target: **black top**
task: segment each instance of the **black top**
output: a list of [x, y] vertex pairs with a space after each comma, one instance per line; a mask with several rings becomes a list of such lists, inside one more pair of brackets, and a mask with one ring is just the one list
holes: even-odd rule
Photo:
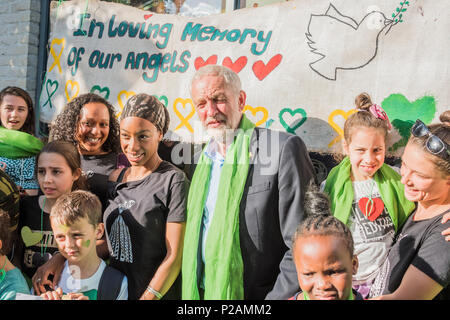
[[448, 210], [441, 214], [432, 218], [418, 221], [414, 221], [415, 213], [409, 216], [390, 251], [388, 257], [374, 283], [371, 289], [370, 296], [373, 297], [394, 292], [398, 288], [410, 264], [414, 266], [438, 283], [444, 288], [441, 292], [435, 299], [448, 298], [450, 293], [450, 246], [441, 233], [450, 226], [450, 222], [443, 224], [441, 222], [443, 216]]
[[[165, 231], [167, 222], [185, 222], [188, 186], [188, 181], [184, 173], [169, 162], [163, 161], [155, 171], [139, 181], [120, 182], [114, 184], [109, 204], [104, 214], [104, 220], [107, 233], [108, 245], [111, 254], [110, 265], [123, 272], [128, 277], [128, 292], [130, 300], [136, 300], [144, 293], [154, 274], [166, 255]], [[181, 295], [180, 288], [175, 284], [164, 297], [167, 298], [180, 299]]]
[[102, 204], [102, 211], [105, 210], [108, 204], [108, 179], [111, 172], [117, 168], [118, 156], [116, 153], [112, 152], [107, 154], [101, 155], [81, 155], [81, 167], [83, 171], [83, 175], [86, 177], [88, 190], [98, 196]]
[[[57, 245], [51, 228], [49, 214], [43, 210], [39, 204], [39, 196], [27, 196], [20, 200], [20, 214], [19, 227], [20, 237], [24, 244], [24, 253], [22, 263], [23, 267], [22, 271], [30, 278], [33, 276], [39, 266], [40, 266], [50, 259], [52, 254], [57, 250]], [[42, 230], [41, 227], [41, 215], [42, 217]]]

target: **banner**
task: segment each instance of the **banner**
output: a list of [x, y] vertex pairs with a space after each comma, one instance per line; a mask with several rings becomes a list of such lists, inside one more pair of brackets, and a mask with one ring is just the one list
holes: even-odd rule
[[167, 137], [173, 140], [201, 142], [205, 136], [191, 100], [189, 89], [190, 80], [197, 69], [208, 64], [218, 64], [226, 66], [238, 73], [247, 96], [244, 113], [259, 126], [292, 133], [301, 136], [310, 151], [331, 153], [340, 150], [344, 121], [354, 110], [354, 99], [361, 92], [369, 93], [373, 101], [383, 107], [393, 124], [389, 153], [399, 156], [409, 136], [409, 129], [418, 117], [426, 123], [436, 121], [441, 113], [449, 108], [449, 37], [448, 0], [418, 1], [383, 0], [375, 1], [313, 0], [286, 1], [276, 4], [195, 18], [172, 15], [157, 14], [114, 3], [81, 0], [77, 1], [65, 1], [51, 10], [51, 29], [47, 69], [39, 103], [41, 121], [50, 123], [67, 103], [80, 94], [94, 92], [103, 96], [115, 107], [119, 116], [128, 98], [136, 93], [144, 92], [156, 96], [169, 110], [171, 121]]

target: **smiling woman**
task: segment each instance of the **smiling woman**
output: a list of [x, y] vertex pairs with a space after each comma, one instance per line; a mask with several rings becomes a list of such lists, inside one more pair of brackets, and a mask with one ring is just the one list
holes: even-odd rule
[[119, 126], [115, 114], [113, 106], [101, 96], [92, 93], [88, 93], [79, 96], [71, 101], [58, 116], [51, 126], [49, 141], [62, 140], [67, 141], [76, 146], [81, 156], [81, 166], [84, 174], [88, 180], [88, 185], [89, 189], [100, 198], [104, 209], [106, 208], [107, 198], [107, 183], [109, 174], [117, 168], [129, 165], [125, 158], [119, 154], [119, 138], [118, 140]]
[[137, 94], [127, 101], [120, 118], [120, 138], [122, 149], [131, 164], [130, 168], [118, 169], [110, 175], [112, 188], [110, 201], [103, 218], [111, 251], [110, 265], [124, 273], [128, 277], [129, 289], [128, 294], [130, 300], [143, 299], [159, 299], [163, 296], [168, 299], [179, 299], [181, 294], [178, 277], [181, 267], [182, 246], [185, 228], [188, 181], [184, 173], [168, 162], [161, 160], [158, 154], [158, 145], [169, 126], [169, 115], [167, 109], [156, 97], [145, 94]]
[[396, 240], [371, 289], [370, 296], [380, 299], [399, 299], [403, 300], [416, 299], [450, 299], [450, 247], [443, 235], [448, 233], [450, 222], [447, 221], [450, 214], [450, 128], [445, 122], [428, 126], [418, 119], [411, 129], [412, 134], [407, 144], [402, 157], [401, 181], [405, 186], [405, 197], [409, 200], [417, 203], [415, 211], [408, 218], [402, 227]]

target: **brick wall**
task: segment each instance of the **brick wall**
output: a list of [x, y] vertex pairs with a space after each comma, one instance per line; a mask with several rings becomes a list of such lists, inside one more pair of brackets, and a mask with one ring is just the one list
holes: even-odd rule
[[36, 89], [36, 82], [38, 58], [39, 33], [40, 11], [40, 0], [0, 0], [0, 90], [9, 85], [17, 86], [27, 90], [35, 103]]

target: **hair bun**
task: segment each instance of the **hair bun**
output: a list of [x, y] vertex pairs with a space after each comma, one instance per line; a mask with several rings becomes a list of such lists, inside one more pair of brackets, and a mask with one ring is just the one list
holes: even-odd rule
[[450, 110], [446, 110], [448, 111], [444, 111], [440, 116], [439, 119], [443, 125], [450, 126]]
[[328, 215], [332, 215], [330, 209], [330, 202], [328, 196], [323, 192], [321, 192], [313, 180], [311, 180], [307, 188], [305, 196], [305, 207], [306, 215], [309, 216], [318, 215], [322, 215], [326, 216]]
[[360, 94], [355, 98], [355, 105], [357, 109], [362, 110], [368, 111], [369, 107], [373, 104], [371, 98], [369, 94], [365, 92], [364, 92]]

